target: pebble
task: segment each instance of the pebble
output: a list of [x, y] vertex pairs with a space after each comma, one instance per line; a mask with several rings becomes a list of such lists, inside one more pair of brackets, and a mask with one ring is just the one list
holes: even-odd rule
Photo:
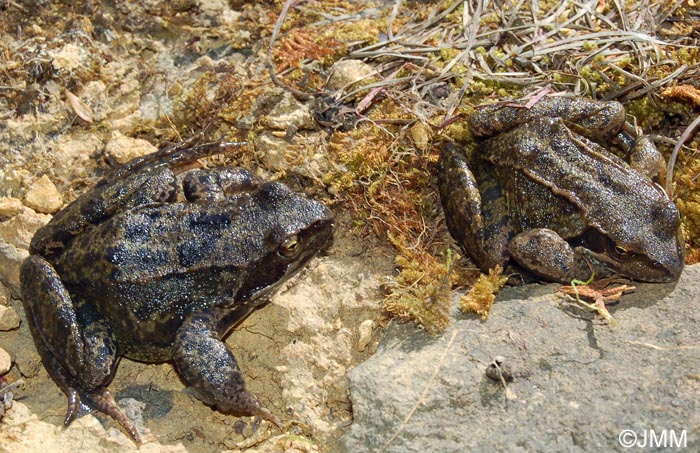
[[334, 64], [326, 88], [331, 91], [342, 90], [348, 92], [356, 88], [355, 84], [363, 86], [376, 81], [377, 73], [376, 69], [368, 64], [358, 60], [349, 59], [340, 61]]
[[63, 200], [56, 187], [46, 174], [34, 181], [25, 196], [24, 203], [29, 207], [40, 213], [52, 214], [58, 211], [63, 206]]
[[265, 125], [272, 129], [286, 131], [290, 128], [297, 130], [304, 129], [310, 130], [316, 128], [316, 124], [308, 106], [299, 102], [289, 93], [285, 93], [281, 100], [274, 106], [270, 112], [264, 119]]
[[120, 132], [114, 131], [111, 138], [105, 146], [105, 152], [107, 159], [111, 162], [118, 164], [123, 164], [135, 158], [158, 151], [156, 147], [146, 140], [129, 137], [124, 135]]
[[358, 351], [364, 351], [371, 340], [374, 327], [374, 321], [370, 319], [364, 321], [360, 324], [358, 330], [359, 330]]
[[20, 319], [18, 314], [16, 310], [12, 307], [0, 305], [0, 331], [7, 331], [12, 330], [18, 327], [20, 323]]
[[9, 288], [13, 297], [19, 298], [20, 294], [19, 273], [20, 267], [25, 258], [29, 255], [28, 251], [0, 241], [0, 281]]
[[22, 212], [23, 206], [21, 200], [16, 198], [10, 197], [0, 197], [0, 221], [3, 221], [13, 217]]
[[0, 376], [6, 374], [10, 369], [12, 365], [12, 359], [9, 353], [4, 350], [5, 349], [0, 348]]

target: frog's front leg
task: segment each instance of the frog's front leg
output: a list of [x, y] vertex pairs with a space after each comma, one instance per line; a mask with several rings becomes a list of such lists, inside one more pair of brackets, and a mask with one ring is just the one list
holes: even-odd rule
[[22, 264], [21, 277], [23, 304], [31, 333], [44, 366], [68, 398], [68, 409], [63, 425], [68, 426], [73, 420], [96, 410], [106, 413], [120, 423], [136, 442], [141, 443], [137, 428], [120, 410], [106, 387], [112, 379], [117, 360], [116, 344], [109, 327], [92, 305], [83, 301], [74, 302], [52, 265], [40, 256], [32, 255]]
[[510, 241], [508, 248], [511, 255], [521, 266], [533, 273], [551, 280], [567, 283], [574, 279], [585, 280], [594, 272], [599, 276], [606, 276], [606, 269], [600, 267], [596, 260], [582, 247], [573, 247], [568, 243], [557, 233], [551, 229], [539, 228], [518, 234]]
[[[173, 346], [173, 359], [182, 378], [191, 385], [197, 396], [206, 403], [214, 406], [223, 411], [231, 411], [241, 414], [258, 416], [279, 426], [279, 421], [271, 412], [262, 405], [254, 395], [246, 390], [244, 379], [233, 353], [221, 339], [222, 333], [228, 326], [222, 326], [221, 319], [230, 317], [230, 313], [224, 314], [222, 310], [214, 308], [200, 313], [193, 313], [186, 317], [178, 331]], [[233, 311], [244, 317], [251, 310], [246, 306]]]
[[509, 215], [501, 189], [494, 177], [481, 177], [478, 182], [469, 168], [464, 152], [457, 146], [451, 143], [447, 143], [442, 147], [438, 170], [439, 190], [449, 230], [484, 273], [497, 265], [504, 266], [509, 259], [507, 245], [512, 234]]

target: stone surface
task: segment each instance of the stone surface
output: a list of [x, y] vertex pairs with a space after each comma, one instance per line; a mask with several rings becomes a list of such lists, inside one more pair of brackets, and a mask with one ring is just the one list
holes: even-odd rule
[[[700, 339], [698, 301], [700, 297], [700, 264], [686, 268], [678, 284], [640, 284], [636, 292], [623, 297], [619, 304], [609, 307], [617, 325], [610, 325], [554, 292], [558, 285], [536, 285], [503, 289], [487, 322], [462, 316], [443, 336], [431, 337], [411, 325], [391, 325], [377, 353], [349, 373], [354, 422], [341, 441], [345, 450], [402, 452], [423, 451], [599, 451], [622, 450], [618, 437], [623, 430], [633, 430], [639, 441], [653, 429], [660, 436], [663, 430], [674, 430], [678, 439], [686, 429], [687, 447], [696, 452], [700, 445]], [[521, 375], [505, 387], [485, 376], [485, 369], [495, 356], [503, 356], [505, 362], [520, 367]]]
[[18, 327], [20, 322], [20, 319], [18, 314], [14, 308], [8, 306], [0, 305], [0, 331], [6, 331], [14, 329]]
[[25, 196], [25, 204], [36, 211], [42, 213], [51, 214], [57, 212], [63, 204], [63, 200], [56, 187], [46, 174], [34, 181]]

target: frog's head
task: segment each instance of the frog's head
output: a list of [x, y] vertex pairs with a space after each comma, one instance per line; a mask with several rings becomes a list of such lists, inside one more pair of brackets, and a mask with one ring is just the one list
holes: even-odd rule
[[672, 202], [657, 204], [643, 224], [623, 225], [616, 229], [609, 229], [608, 234], [601, 234], [600, 231], [590, 230], [583, 238], [586, 260], [600, 276], [612, 273], [620, 274], [638, 281], [655, 282], [668, 282], [678, 280], [684, 264], [685, 247], [678, 210]]
[[254, 262], [250, 264], [248, 274], [236, 296], [236, 300], [252, 300], [269, 297], [281, 283], [285, 281], [306, 265], [309, 260], [332, 245], [333, 227], [333, 217], [331, 211], [321, 203], [294, 192], [284, 185], [276, 182], [269, 182], [261, 185], [252, 195], [251, 200], [254, 207], [258, 238], [257, 256]]

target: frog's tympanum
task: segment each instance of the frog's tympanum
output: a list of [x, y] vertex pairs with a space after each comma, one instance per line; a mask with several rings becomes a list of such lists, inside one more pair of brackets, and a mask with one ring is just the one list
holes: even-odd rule
[[176, 177], [173, 171], [182, 165], [224, 150], [224, 145], [215, 144], [192, 147], [174, 146], [125, 164], [56, 215], [51, 222], [38, 231], [31, 242], [30, 255], [20, 269], [25, 312], [34, 341], [46, 369], [69, 398], [65, 424], [95, 409], [114, 417], [138, 443], [140, 436], [131, 421], [120, 411], [107, 389], [121, 355], [145, 362], [173, 361], [182, 377], [203, 401], [224, 411], [259, 416], [277, 424], [277, 418], [246, 390], [242, 374], [232, 353], [222, 339], [230, 329], [268, 299], [276, 288], [332, 242], [332, 215], [323, 204], [298, 194], [278, 182], [263, 182], [248, 170], [225, 168], [192, 170]]
[[[444, 145], [439, 162], [439, 188], [450, 233], [484, 272], [497, 265], [511, 264], [537, 277], [561, 282], [620, 274], [639, 281], [664, 282], [677, 280], [683, 267], [684, 249], [678, 210], [663, 189], [655, 182], [663, 166], [663, 159], [648, 138], [636, 135], [630, 125], [625, 123], [625, 111], [620, 103], [552, 97], [542, 100], [530, 108], [506, 104], [488, 106], [479, 110], [469, 118], [468, 125], [473, 135], [481, 139], [469, 155], [453, 143]], [[614, 146], [627, 156], [624, 160], [611, 152]]]

